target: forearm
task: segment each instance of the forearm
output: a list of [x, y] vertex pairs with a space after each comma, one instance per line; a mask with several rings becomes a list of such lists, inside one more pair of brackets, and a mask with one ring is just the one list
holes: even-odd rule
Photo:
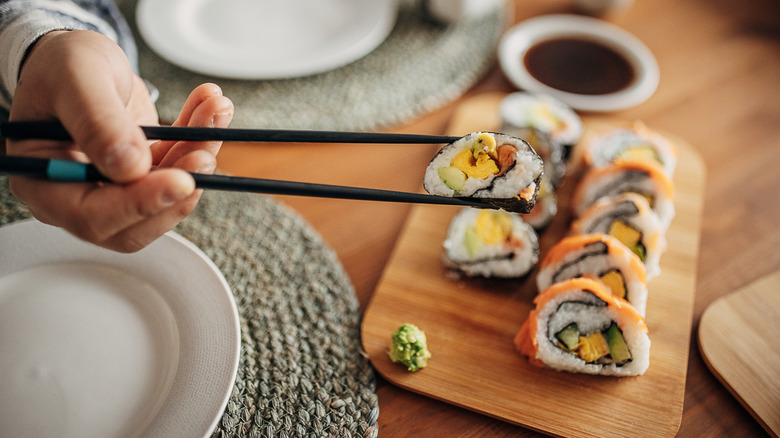
[[121, 45], [133, 64], [135, 60], [135, 49], [127, 26], [112, 1], [108, 0], [72, 1], [32, 0], [0, 0], [0, 51], [2, 58], [0, 65], [0, 107], [8, 109], [15, 93], [20, 69], [30, 48], [43, 35], [54, 30], [90, 30], [98, 32], [110, 38]]

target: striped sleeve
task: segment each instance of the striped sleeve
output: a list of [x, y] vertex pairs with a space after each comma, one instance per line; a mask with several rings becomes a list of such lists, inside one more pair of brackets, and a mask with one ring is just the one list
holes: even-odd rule
[[0, 64], [0, 107], [8, 110], [16, 88], [20, 68], [30, 46], [43, 35], [54, 30], [92, 30], [103, 34], [123, 46], [131, 61], [135, 65], [135, 48], [132, 43], [132, 36], [112, 0], [76, 0], [72, 1], [56, 0], [0, 0], [0, 53], [2, 57]]

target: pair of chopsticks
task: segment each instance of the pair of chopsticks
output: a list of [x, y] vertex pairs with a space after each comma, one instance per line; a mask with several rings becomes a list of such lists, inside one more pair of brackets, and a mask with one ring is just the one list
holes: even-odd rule
[[[291, 130], [280, 130], [145, 126], [142, 129], [149, 140], [256, 142], [354, 143], [417, 144], [450, 143], [460, 137], [388, 133]], [[446, 197], [414, 193], [354, 187], [195, 173], [191, 173], [197, 188], [215, 190], [248, 192], [268, 194], [423, 204], [454, 205], [491, 208], [488, 204], [468, 198]], [[16, 175], [61, 182], [111, 182], [91, 164], [62, 160], [12, 156], [0, 156], [0, 174]], [[2, 122], [0, 126], [0, 138], [19, 140], [37, 139], [66, 141], [72, 138], [59, 122]]]

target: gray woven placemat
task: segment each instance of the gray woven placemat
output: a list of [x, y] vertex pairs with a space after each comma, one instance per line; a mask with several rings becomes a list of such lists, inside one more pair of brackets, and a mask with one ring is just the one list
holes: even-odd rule
[[[375, 392], [375, 374], [362, 350], [360, 339], [360, 315], [357, 300], [350, 282], [335, 255], [309, 225], [296, 214], [268, 197], [248, 194], [206, 191], [195, 211], [178, 226], [176, 231], [196, 244], [215, 262], [229, 283], [237, 304], [241, 327], [241, 349], [237, 377], [226, 409], [214, 433], [213, 437], [377, 437], [379, 405]], [[30, 212], [9, 193], [6, 177], [0, 177], [0, 225], [30, 217]]]
[[144, 42], [135, 29], [135, 0], [118, 0], [118, 4], [134, 30], [139, 51], [140, 74], [160, 89], [158, 110], [163, 121], [169, 122], [175, 119], [190, 91], [202, 82], [215, 82], [223, 88], [224, 94], [233, 100], [237, 109], [231, 126], [242, 128], [352, 130], [374, 130], [408, 121], [456, 99], [483, 75], [496, 58], [496, 48], [504, 30], [508, 11], [503, 8], [478, 19], [464, 20], [448, 25], [437, 24], [426, 17], [418, 0], [402, 0], [397, 22], [389, 37], [372, 53], [348, 65], [332, 71], [300, 78], [280, 80], [230, 80], [200, 75], [178, 67], [157, 56]]

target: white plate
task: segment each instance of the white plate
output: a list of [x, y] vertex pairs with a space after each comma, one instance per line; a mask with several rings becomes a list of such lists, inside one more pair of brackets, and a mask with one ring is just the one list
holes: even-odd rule
[[121, 437], [153, 436], [176, 437], [208, 437], [223, 413], [235, 380], [240, 346], [240, 331], [235, 303], [225, 280], [211, 261], [195, 246], [172, 232], [135, 254], [119, 254], [84, 243], [61, 230], [32, 220], [0, 227], [0, 436]]
[[136, 15], [139, 32], [150, 47], [162, 57], [183, 68], [213, 76], [243, 79], [271, 79], [301, 76], [327, 71], [355, 61], [374, 50], [390, 34], [397, 16], [398, 0], [139, 0]]
[[[502, 39], [499, 49], [500, 64], [506, 75], [516, 87], [529, 91], [551, 95], [566, 103], [575, 109], [590, 111], [613, 111], [634, 106], [647, 100], [656, 90], [659, 80], [659, 68], [656, 60], [651, 52], [643, 43], [630, 33], [616, 26], [594, 18], [564, 14], [552, 14], [529, 19], [510, 29]], [[593, 41], [599, 42], [623, 55], [635, 69], [635, 79], [629, 86], [615, 93], [596, 95], [585, 95], [566, 92], [548, 86], [534, 78], [525, 68], [523, 58], [526, 51], [535, 43], [557, 37], [580, 37]]]

